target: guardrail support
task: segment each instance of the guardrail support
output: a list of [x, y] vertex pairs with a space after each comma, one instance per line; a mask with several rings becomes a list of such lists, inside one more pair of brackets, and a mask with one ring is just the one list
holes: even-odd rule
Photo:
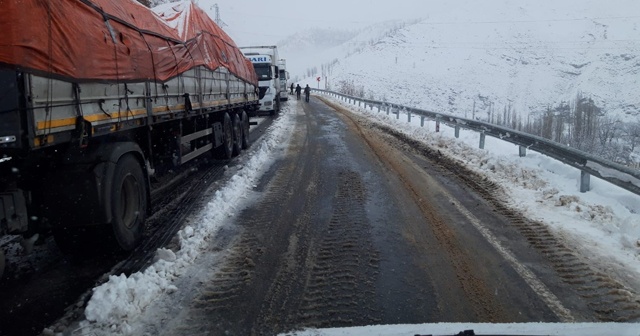
[[[534, 150], [582, 171], [587, 171], [587, 173], [581, 173], [581, 191], [586, 193], [590, 188], [590, 173], [597, 177], [640, 196], [640, 173], [637, 169], [633, 169], [620, 165], [573, 148], [568, 148], [552, 141], [546, 140], [539, 137], [515, 130], [509, 130], [505, 135], [505, 129], [488, 123], [466, 118], [461, 118], [415, 108], [399, 106], [406, 110], [416, 111], [421, 117], [421, 126], [425, 128], [424, 119], [435, 121], [435, 131], [440, 133], [440, 121], [445, 120], [449, 125], [456, 126], [452, 122], [458, 119], [459, 127], [468, 130], [480, 132], [480, 141], [479, 146], [482, 150], [485, 146], [485, 134], [503, 140], [505, 136], [510, 138], [510, 133], [517, 134], [509, 142], [519, 146], [519, 157], [525, 157], [527, 148], [534, 148]], [[385, 111], [388, 117], [390, 113], [398, 113], [397, 118], [399, 118], [398, 106], [387, 102], [371, 100], [378, 107], [378, 111]], [[359, 98], [346, 95], [333, 93], [349, 104], [354, 104]], [[584, 160], [594, 163], [596, 168], [583, 166]], [[329, 90], [318, 90], [318, 92], [326, 92]]]
[[460, 132], [460, 127], [456, 125], [455, 128], [455, 137], [458, 138], [459, 138]]
[[396, 115], [396, 119], [399, 119], [400, 115], [400, 109], [397, 109], [396, 113], [397, 113]]
[[408, 121], [409, 124], [411, 121], [411, 111], [407, 111]]
[[525, 157], [526, 155], [526, 147], [522, 146], [519, 146], [519, 156], [521, 157]]
[[590, 190], [590, 174], [584, 171], [581, 171], [580, 186], [580, 192], [583, 193], [584, 193]]

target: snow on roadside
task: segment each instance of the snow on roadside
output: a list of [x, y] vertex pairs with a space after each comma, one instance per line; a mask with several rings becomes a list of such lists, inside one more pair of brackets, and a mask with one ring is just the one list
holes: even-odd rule
[[124, 275], [112, 275], [107, 282], [93, 289], [93, 294], [85, 310], [86, 320], [81, 322], [79, 328], [71, 332], [86, 335], [102, 335], [125, 334], [132, 330], [130, 326], [147, 306], [160, 296], [176, 290], [173, 281], [183, 273], [207, 247], [210, 241], [225, 220], [235, 215], [245, 204], [246, 195], [252, 191], [262, 175], [273, 163], [279, 155], [285, 151], [293, 129], [295, 102], [292, 102], [282, 110], [281, 115], [271, 126], [258, 146], [254, 146], [245, 155], [248, 159], [237, 173], [230, 178], [226, 185], [219, 189], [200, 214], [186, 226], [178, 232], [180, 249], [175, 252], [165, 249], [159, 249], [156, 254], [157, 262], [143, 271], [134, 273], [128, 277]]
[[440, 133], [435, 133], [435, 122], [426, 120], [423, 128], [420, 124], [420, 117], [414, 115], [410, 124], [406, 114], [401, 113], [399, 118], [394, 114], [387, 114], [374, 109], [359, 107], [331, 98], [351, 110], [379, 122], [390, 125], [412, 138], [422, 141], [500, 185], [507, 196], [505, 202], [529, 218], [543, 222], [573, 246], [582, 249], [584, 253], [597, 261], [600, 267], [617, 272], [633, 282], [640, 278], [640, 196], [634, 194], [595, 177], [591, 179], [591, 190], [586, 193], [579, 193], [580, 171], [551, 158], [533, 151], [528, 151], [526, 157], [519, 157], [518, 146], [492, 137], [486, 137], [484, 150], [479, 148], [479, 134], [472, 131], [461, 130], [459, 140], [454, 137], [454, 129], [441, 123]]

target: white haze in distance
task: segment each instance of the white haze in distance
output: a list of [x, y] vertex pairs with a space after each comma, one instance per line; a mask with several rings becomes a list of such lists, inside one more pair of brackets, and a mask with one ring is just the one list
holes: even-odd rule
[[[575, 21], [578, 25], [585, 19], [601, 20], [605, 26], [608, 20], [628, 20], [632, 18], [640, 19], [640, 0], [504, 0], [394, 0], [390, 1], [360, 0], [287, 1], [281, 0], [266, 1], [262, 0], [196, 0], [199, 5], [214, 17], [213, 4], [218, 4], [222, 21], [227, 24], [224, 28], [239, 45], [272, 45], [297, 32], [313, 28], [356, 29], [387, 20], [409, 20], [422, 19], [437, 25], [451, 25], [453, 29], [457, 23], [476, 23], [482, 25], [516, 24], [522, 27], [541, 25], [553, 25], [559, 22]], [[560, 31], [560, 36], [549, 36], [549, 39], [556, 40], [562, 35]]]

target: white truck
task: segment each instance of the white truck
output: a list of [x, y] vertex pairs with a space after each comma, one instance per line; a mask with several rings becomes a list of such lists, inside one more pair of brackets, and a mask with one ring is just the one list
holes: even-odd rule
[[273, 116], [280, 111], [281, 90], [279, 76], [279, 68], [277, 64], [278, 56], [277, 46], [249, 46], [247, 47], [240, 47], [246, 57], [250, 60], [253, 65], [258, 78], [260, 106], [258, 112], [267, 112]]
[[289, 88], [288, 86], [289, 74], [287, 70], [286, 69], [286, 61], [285, 59], [281, 59], [277, 61], [277, 62], [279, 69], [280, 91], [280, 100], [283, 101], [287, 101], [288, 99], [288, 92]]

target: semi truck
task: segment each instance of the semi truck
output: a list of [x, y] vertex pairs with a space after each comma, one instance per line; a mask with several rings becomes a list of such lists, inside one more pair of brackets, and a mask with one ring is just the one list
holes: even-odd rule
[[272, 115], [277, 114], [280, 110], [281, 90], [279, 76], [279, 69], [277, 64], [278, 56], [277, 46], [247, 46], [241, 48], [245, 56], [250, 60], [253, 65], [259, 81], [259, 93], [260, 103], [259, 112], [267, 112]]
[[286, 61], [285, 59], [281, 59], [277, 62], [279, 70], [280, 90], [280, 100], [283, 101], [288, 101], [288, 96], [289, 84], [288, 82], [289, 78], [289, 74], [287, 70], [286, 69]]
[[[63, 251], [76, 251], [88, 227], [109, 227], [107, 237], [101, 237], [119, 250], [131, 251], [142, 239], [145, 220], [150, 213], [153, 183], [189, 162], [211, 157], [228, 160], [249, 146], [249, 116], [254, 115], [259, 105], [257, 77], [252, 65], [228, 35], [191, 1], [164, 6], [154, 13], [134, 0], [65, 0], [51, 1], [29, 0], [5, 0], [0, 15], [0, 115], [0, 238], [15, 235], [30, 237], [47, 230]], [[5, 267], [4, 253], [0, 247], [0, 269]]]

